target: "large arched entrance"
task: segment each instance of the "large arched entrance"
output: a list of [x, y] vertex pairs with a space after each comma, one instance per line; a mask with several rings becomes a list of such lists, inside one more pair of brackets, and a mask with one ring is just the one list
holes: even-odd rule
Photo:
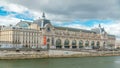
[[76, 43], [77, 43], [76, 40], [73, 40], [72, 43], [72, 48], [77, 48]]
[[97, 50], [98, 49], [100, 48], [100, 43], [101, 42], [97, 41], [96, 46]]
[[85, 47], [89, 47], [89, 41], [85, 41]]
[[62, 48], [61, 41], [62, 40], [58, 39], [56, 41], [56, 48]]
[[79, 48], [83, 48], [83, 41], [81, 39], [79, 42]]
[[67, 38], [64, 42], [64, 48], [69, 48], [70, 47], [69, 44], [69, 40]]
[[92, 49], [95, 49], [95, 42], [93, 41], [92, 40], [91, 45]]

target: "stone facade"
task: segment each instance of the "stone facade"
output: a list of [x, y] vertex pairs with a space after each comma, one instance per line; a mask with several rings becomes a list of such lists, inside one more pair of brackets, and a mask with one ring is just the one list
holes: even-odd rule
[[93, 29], [89, 30], [80, 29], [65, 27], [61, 27], [53, 26], [49, 20], [45, 18], [45, 14], [44, 13], [42, 19], [38, 19], [32, 22], [21, 21], [16, 24], [16, 26], [12, 26], [2, 27], [1, 25], [0, 34], [0, 42], [1, 46], [17, 47], [21, 47], [34, 48], [71, 48], [76, 49], [83, 48], [87, 49], [96, 48], [98, 49], [99, 48], [114, 47], [115, 45], [115, 41], [116, 39], [114, 35], [109, 35], [99, 24], [98, 28]]

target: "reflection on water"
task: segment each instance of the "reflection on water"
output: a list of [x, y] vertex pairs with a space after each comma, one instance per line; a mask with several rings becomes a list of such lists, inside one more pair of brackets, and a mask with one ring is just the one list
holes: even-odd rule
[[38, 59], [22, 60], [0, 60], [0, 68], [120, 68], [120, 57], [116, 56], [117, 57], [92, 57], [76, 58], [56, 58], [52, 59], [54, 58], [50, 59]]

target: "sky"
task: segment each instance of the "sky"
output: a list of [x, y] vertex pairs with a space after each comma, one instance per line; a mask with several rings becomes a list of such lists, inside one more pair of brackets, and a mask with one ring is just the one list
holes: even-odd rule
[[102, 28], [103, 26], [107, 32], [107, 33], [115, 35], [118, 38], [116, 39], [120, 39], [120, 0], [0, 0], [0, 25], [7, 25], [11, 24], [15, 25], [17, 23], [21, 20], [32, 21], [34, 20], [42, 17], [42, 15], [43, 11], [46, 15], [46, 18], [52, 21], [51, 22], [51, 23], [56, 26], [62, 26], [75, 28], [86, 29], [90, 30], [92, 28], [98, 27], [98, 24], [101, 24]]

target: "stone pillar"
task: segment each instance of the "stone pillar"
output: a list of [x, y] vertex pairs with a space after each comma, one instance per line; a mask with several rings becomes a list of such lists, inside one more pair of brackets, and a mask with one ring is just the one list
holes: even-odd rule
[[96, 46], [97, 41], [94, 41], [94, 46]]
[[93, 42], [89, 40], [89, 45], [91, 48], [91, 42]]
[[87, 41], [83, 40], [83, 47], [85, 47], [85, 42]]
[[56, 40], [58, 39], [54, 38], [54, 46], [56, 46]]
[[62, 45], [63, 50], [64, 49], [64, 45]]
[[61, 43], [63, 49], [64, 47], [64, 39], [61, 38]]
[[79, 49], [79, 41], [81, 40], [76, 40], [77, 44], [76, 47], [77, 45], [77, 49]]
[[70, 38], [69, 43], [69, 47], [71, 50], [72, 46], [72, 40]]
[[101, 48], [105, 48], [104, 41], [100, 41], [100, 46]]
[[72, 45], [70, 45], [70, 49], [72, 49]]

